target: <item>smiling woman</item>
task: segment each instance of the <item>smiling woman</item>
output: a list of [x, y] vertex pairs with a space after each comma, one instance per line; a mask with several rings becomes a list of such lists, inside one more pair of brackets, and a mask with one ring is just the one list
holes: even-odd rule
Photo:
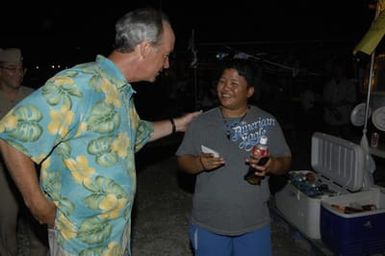
[[[196, 182], [193, 200], [193, 207], [189, 230], [189, 234], [195, 255], [226, 255], [229, 251], [234, 255], [272, 255], [270, 219], [266, 203], [269, 197], [268, 182], [270, 176], [285, 174], [289, 169], [291, 158], [291, 152], [278, 122], [271, 114], [254, 105], [249, 105], [248, 101], [258, 86], [255, 63], [247, 60], [234, 59], [225, 64], [221, 69], [221, 74], [216, 85], [216, 89], [219, 102], [217, 106], [205, 112], [194, 121], [187, 131], [176, 153], [179, 166], [184, 172], [196, 175]], [[268, 136], [270, 152], [268, 156], [270, 160], [259, 166], [260, 156], [250, 155], [252, 149], [264, 136]], [[244, 178], [250, 167], [255, 175], [262, 177], [260, 186], [255, 190]], [[200, 151], [201, 144], [218, 152], [218, 156]], [[234, 204], [243, 209], [242, 214], [234, 208]]]

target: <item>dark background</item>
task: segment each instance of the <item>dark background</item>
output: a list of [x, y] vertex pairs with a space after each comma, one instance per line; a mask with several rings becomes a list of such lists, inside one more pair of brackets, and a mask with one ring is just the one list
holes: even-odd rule
[[[294, 80], [290, 70], [286, 70], [273, 65], [266, 65], [267, 73], [275, 79], [272, 83], [278, 86], [277, 101], [297, 97], [304, 84], [311, 84], [315, 78], [321, 84], [321, 79], [308, 74], [321, 74], [323, 66], [327, 61], [337, 55], [343, 55], [350, 58], [354, 47], [366, 33], [374, 17], [374, 10], [369, 8], [370, 0], [308, 0], [278, 1], [200, 1], [142, 0], [140, 1], [106, 1], [99, 3], [72, 1], [59, 2], [55, 1], [43, 3], [35, 2], [27, 4], [16, 1], [8, 1], [6, 7], [2, 5], [0, 19], [0, 48], [17, 47], [22, 49], [28, 71], [24, 83], [29, 86], [38, 88], [50, 77], [61, 69], [77, 64], [94, 60], [97, 54], [109, 55], [114, 39], [114, 25], [117, 19], [130, 10], [140, 7], [152, 7], [159, 8], [169, 15], [177, 37], [174, 54], [171, 63], [175, 71], [163, 74], [154, 87], [139, 87], [144, 93], [137, 94], [138, 105], [149, 105], [141, 97], [157, 105], [163, 104], [162, 100], [168, 100], [168, 96], [175, 92], [176, 81], [189, 79], [188, 91], [179, 91], [184, 98], [182, 104], [191, 106], [179, 107], [176, 113], [201, 108], [198, 102], [210, 88], [212, 67], [216, 65], [215, 58], [219, 52], [228, 51], [232, 52], [243, 51], [280, 65], [291, 67], [297, 66], [302, 71]], [[191, 58], [191, 52], [188, 47], [193, 29], [195, 33], [194, 41], [198, 52], [198, 65], [196, 69], [187, 68]], [[276, 79], [285, 80], [283, 85]], [[157, 86], [160, 82], [164, 86]]]
[[[117, 19], [127, 12], [138, 7], [152, 7], [159, 8], [169, 15], [177, 37], [174, 54], [171, 61], [172, 67], [171, 72], [165, 72], [153, 86], [138, 87], [137, 103], [144, 116], [151, 116], [154, 112], [149, 105], [165, 105], [172, 102], [168, 110], [173, 110], [175, 114], [201, 108], [200, 102], [212, 84], [212, 67], [216, 66], [217, 53], [242, 51], [279, 65], [290, 67], [296, 66], [301, 72], [294, 77], [290, 69], [286, 70], [273, 65], [266, 65], [267, 80], [275, 87], [274, 98], [267, 103], [272, 105], [269, 110], [275, 111], [276, 102], [291, 101], [297, 97], [303, 88], [316, 82], [322, 84], [323, 64], [339, 54], [351, 59], [353, 49], [367, 31], [374, 17], [374, 10], [367, 7], [371, 0], [304, 0], [282, 1], [199, 1], [143, 0], [141, 1], [105, 1], [101, 3], [94, 3], [75, 1], [58, 2], [54, 1], [44, 3], [34, 2], [27, 5], [25, 3], [8, 1], [6, 6], [2, 6], [0, 18], [0, 48], [17, 47], [22, 49], [28, 71], [24, 82], [27, 86], [38, 88], [50, 77], [61, 69], [77, 64], [94, 60], [97, 54], [109, 55], [114, 39], [114, 25]], [[191, 62], [191, 52], [188, 47], [193, 29], [195, 33], [194, 41], [198, 52], [198, 65], [195, 70], [187, 65]], [[175, 93], [177, 81], [188, 80], [187, 90]], [[179, 99], [170, 99], [172, 94]], [[281, 116], [287, 116], [284, 110]], [[156, 112], [157, 117], [163, 115]]]
[[308, 0], [280, 1], [175, 1], [167, 0], [159, 1], [144, 0], [140, 1], [104, 1], [104, 3], [92, 3], [76, 1], [41, 3], [32, 2], [30, 7], [23, 3], [8, 1], [8, 7], [2, 6], [0, 21], [1, 26], [0, 35], [2, 48], [13, 47], [19, 47], [23, 49], [26, 56], [42, 61], [51, 61], [60, 58], [69, 62], [76, 62], [76, 59], [92, 60], [96, 53], [108, 54], [111, 49], [114, 35], [114, 23], [122, 15], [133, 8], [150, 6], [162, 9], [169, 15], [177, 35], [176, 52], [186, 50], [191, 31], [195, 29], [197, 44], [206, 43], [247, 42], [251, 43], [272, 42], [302, 42], [319, 41], [326, 42], [335, 41], [344, 42], [352, 46], [358, 42], [367, 30], [373, 18], [374, 12], [368, 8], [368, 0]]

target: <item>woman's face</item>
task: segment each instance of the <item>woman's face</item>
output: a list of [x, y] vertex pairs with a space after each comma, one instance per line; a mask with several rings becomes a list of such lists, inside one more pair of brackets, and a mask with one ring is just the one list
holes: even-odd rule
[[217, 93], [222, 107], [231, 110], [238, 110], [243, 109], [247, 106], [248, 102], [248, 98], [252, 96], [254, 92], [254, 87], [250, 86], [249, 85], [244, 77], [238, 74], [237, 70], [231, 68], [229, 69], [225, 69], [222, 74], [217, 84]]

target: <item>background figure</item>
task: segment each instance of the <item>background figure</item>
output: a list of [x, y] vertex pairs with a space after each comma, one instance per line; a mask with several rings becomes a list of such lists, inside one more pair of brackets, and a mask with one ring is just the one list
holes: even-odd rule
[[[211, 109], [204, 113], [191, 123], [177, 152], [179, 166], [186, 172], [196, 175], [196, 183], [193, 197], [193, 207], [190, 230], [190, 238], [195, 254], [201, 256], [222, 256], [226, 255], [237, 256], [246, 256], [250, 255], [271, 256], [272, 252], [271, 239], [270, 219], [267, 204], [270, 194], [268, 181], [270, 175], [280, 175], [286, 173], [289, 169], [291, 161], [291, 153], [277, 119], [272, 115], [256, 106], [247, 104], [259, 85], [254, 66], [246, 60], [235, 60], [225, 66], [215, 88], [219, 101], [219, 106]], [[258, 166], [259, 157], [254, 155], [250, 158], [251, 150], [259, 141], [262, 135], [266, 135], [268, 139], [268, 146], [270, 150], [269, 159], [266, 164]], [[249, 184], [244, 178], [250, 167], [257, 175], [263, 177], [260, 185]], [[219, 156], [202, 152], [202, 145], [210, 148], [218, 152]]]
[[322, 87], [323, 83], [317, 83], [311, 80], [310, 83], [306, 83], [302, 89], [302, 93], [300, 94], [301, 108], [301, 113], [298, 117], [299, 123], [298, 128], [302, 130], [304, 134], [304, 138], [305, 138], [307, 142], [311, 143], [311, 137], [314, 132], [319, 130], [324, 124], [322, 117], [323, 113], [323, 99], [322, 92], [323, 88]]
[[[131, 214], [136, 188], [135, 153], [147, 143], [178, 131], [185, 131], [186, 127], [199, 112], [190, 113], [178, 118], [154, 122], [141, 120], [137, 113], [133, 100], [134, 91], [130, 83], [142, 81], [154, 82], [161, 71], [170, 67], [169, 54], [174, 50], [175, 36], [169, 20], [162, 12], [152, 9], [139, 9], [128, 13], [117, 21], [114, 49], [108, 57], [98, 55], [95, 61], [73, 67], [60, 72], [50, 79], [41, 87], [10, 110], [0, 122], [0, 149], [9, 171], [29, 209], [38, 221], [49, 225], [49, 242], [51, 256], [78, 255], [130, 255]], [[39, 185], [34, 163], [42, 165]]]
[[[0, 197], [1, 201], [0, 214], [0, 255], [5, 256], [12, 255], [17, 256], [17, 237], [18, 221], [19, 217], [24, 219], [22, 223], [26, 225], [25, 230], [29, 243], [30, 255], [35, 256], [46, 255], [48, 251], [46, 243], [47, 235], [46, 230], [34, 220], [34, 219], [24, 207], [18, 207], [23, 203], [19, 201], [17, 190], [6, 169], [5, 165], [2, 160], [0, 163]], [[21, 50], [14, 48], [8, 48], [10, 49], [0, 50], [0, 118], [2, 118], [11, 108], [28, 95], [33, 92], [33, 89], [21, 85], [25, 72], [23, 65]], [[24, 209], [23, 214], [19, 215], [20, 209]], [[40, 240], [37, 235], [41, 236]]]
[[343, 60], [336, 60], [332, 63], [331, 70], [331, 79], [325, 83], [323, 90], [323, 118], [326, 126], [325, 128], [325, 132], [348, 139], [350, 139], [352, 135], [352, 127], [350, 123], [350, 115], [356, 101], [357, 96], [356, 83], [349, 72], [349, 65], [352, 65]]

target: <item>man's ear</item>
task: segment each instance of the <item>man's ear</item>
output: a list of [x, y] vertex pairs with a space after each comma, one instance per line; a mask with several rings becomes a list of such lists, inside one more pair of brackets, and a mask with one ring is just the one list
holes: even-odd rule
[[142, 58], [146, 58], [151, 52], [153, 50], [151, 44], [149, 42], [145, 41], [141, 43], [138, 46], [140, 55]]

